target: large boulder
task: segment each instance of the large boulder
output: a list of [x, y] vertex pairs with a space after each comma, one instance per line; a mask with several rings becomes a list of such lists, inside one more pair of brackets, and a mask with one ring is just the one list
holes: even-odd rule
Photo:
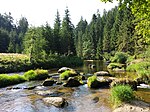
[[80, 75], [79, 73], [72, 69], [73, 70], [66, 70], [65, 72], [61, 73], [59, 78], [62, 80], [66, 80], [70, 77], [74, 77]]
[[57, 107], [64, 107], [67, 102], [64, 98], [60, 97], [45, 97], [47, 98], [43, 98], [44, 103], [48, 104], [49, 106], [49, 104], [52, 105], [56, 106]]
[[111, 87], [113, 87], [117, 85], [127, 85], [132, 86], [130, 87], [134, 90], [137, 90], [137, 82], [128, 78], [120, 78], [115, 80], [111, 83]]
[[97, 80], [97, 76], [93, 75], [94, 76], [89, 77], [87, 81], [87, 84], [89, 88], [99, 88], [99, 81]]
[[66, 81], [67, 82], [63, 84], [63, 86], [68, 87], [77, 87], [81, 85], [82, 85], [82, 76], [80, 80], [80, 76], [75, 76], [77, 77], [71, 77]]
[[58, 73], [62, 73], [66, 71], [67, 70], [72, 70], [72, 68], [67, 67], [63, 67], [59, 69], [58, 72]]
[[114, 80], [108, 77], [107, 78], [105, 77], [100, 76], [102, 77], [97, 77], [97, 79], [99, 82], [99, 87], [109, 87], [111, 82]]
[[93, 74], [96, 74], [94, 75], [101, 76], [110, 76], [110, 73], [106, 71], [99, 71]]
[[52, 86], [56, 81], [54, 79], [50, 78], [48, 79], [46, 79], [43, 83], [42, 85], [45, 86]]
[[88, 87], [93, 88], [100, 88], [109, 87], [111, 82], [114, 80], [114, 79], [110, 77], [109, 79], [109, 77], [97, 76], [94, 75], [94, 76], [88, 78], [87, 83]]

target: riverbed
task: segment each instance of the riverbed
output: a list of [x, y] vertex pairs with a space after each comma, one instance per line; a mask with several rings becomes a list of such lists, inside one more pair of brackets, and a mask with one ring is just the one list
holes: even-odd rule
[[[64, 87], [61, 85], [56, 85], [48, 87], [41, 86], [43, 81], [30, 81], [32, 82], [27, 82], [7, 87], [3, 88], [0, 89], [0, 112], [112, 112], [113, 109], [110, 100], [110, 89], [108, 88], [93, 89], [89, 89], [85, 83], [84, 85], [77, 87], [71, 87], [73, 88], [68, 87]], [[89, 61], [84, 63], [84, 66], [79, 68], [74, 68], [86, 74], [92, 74], [95, 72], [103, 70], [107, 70], [106, 67], [105, 63], [101, 61]], [[42, 99], [43, 98], [48, 96], [58, 96], [62, 97], [66, 99], [68, 103], [64, 108], [58, 108], [54, 106], [45, 104]], [[140, 99], [148, 103], [150, 103], [150, 89], [143, 89], [139, 88], [137, 92], [135, 92]], [[37, 94], [40, 91], [44, 92], [48, 91], [53, 94], [50, 94], [46, 96]], [[96, 65], [94, 66], [96, 67], [92, 69], [87, 66], [90, 64]], [[129, 75], [126, 73], [119, 73], [123, 75], [123, 77]], [[57, 69], [49, 71], [52, 73], [56, 72]], [[32, 89], [28, 89], [32, 87], [35, 87]], [[117, 78], [118, 76], [119, 72], [118, 74], [117, 72]], [[120, 74], [119, 77], [121, 76]]]

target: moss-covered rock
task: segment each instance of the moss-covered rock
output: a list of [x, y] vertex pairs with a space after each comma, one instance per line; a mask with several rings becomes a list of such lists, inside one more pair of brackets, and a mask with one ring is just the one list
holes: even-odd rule
[[99, 88], [99, 80], [98, 82], [97, 77], [98, 76], [94, 75], [90, 77], [89, 77], [87, 81], [87, 84], [89, 88]]
[[58, 72], [58, 73], [62, 73], [69, 70], [72, 70], [72, 68], [67, 67], [63, 67], [59, 69]]
[[30, 81], [31, 80], [43, 80], [49, 77], [48, 75], [48, 71], [46, 70], [41, 69], [38, 69], [34, 70], [30, 70], [24, 73], [25, 78]]
[[60, 79], [65, 80], [66, 80], [70, 77], [73, 77], [79, 75], [75, 70], [68, 70], [60, 74]]
[[120, 78], [115, 80], [111, 83], [111, 87], [113, 87], [117, 85], [127, 85], [132, 86], [130, 87], [134, 90], [137, 90], [137, 82], [133, 80], [126, 78]]

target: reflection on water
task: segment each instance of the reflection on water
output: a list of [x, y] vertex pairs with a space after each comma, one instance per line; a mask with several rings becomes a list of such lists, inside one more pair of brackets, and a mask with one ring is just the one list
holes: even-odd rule
[[[85, 73], [85, 74], [89, 73], [92, 74], [98, 71], [107, 70], [106, 63], [100, 60], [85, 60], [83, 66], [84, 67], [77, 68], [75, 68], [81, 72]], [[95, 67], [90, 67], [93, 66]]]

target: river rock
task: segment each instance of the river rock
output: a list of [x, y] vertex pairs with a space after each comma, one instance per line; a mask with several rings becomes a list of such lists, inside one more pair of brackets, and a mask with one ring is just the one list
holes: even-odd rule
[[109, 78], [104, 77], [100, 76], [102, 77], [97, 77], [97, 79], [99, 82], [99, 87], [109, 87], [111, 82], [114, 81], [112, 79], [108, 77]]
[[51, 86], [57, 81], [53, 81], [55, 80], [51, 78], [50, 79], [46, 79], [43, 83], [42, 85], [45, 86]]
[[80, 82], [77, 78], [73, 77], [71, 77], [65, 82], [67, 83], [63, 84], [63, 86], [68, 87], [77, 87], [83, 84], [81, 83]]
[[52, 105], [56, 106], [57, 107], [64, 107], [67, 102], [64, 98], [60, 97], [45, 97], [47, 98], [43, 98], [44, 103], [48, 104], [49, 106], [49, 104]]
[[133, 101], [130, 103], [126, 103], [119, 107], [114, 110], [113, 112], [150, 112], [150, 104], [146, 103], [142, 101]]
[[118, 78], [120, 79], [113, 80], [112, 84], [111, 82], [111, 87], [118, 85], [127, 85], [132, 86], [130, 87], [134, 90], [137, 90], [137, 82], [133, 80], [126, 78]]
[[58, 73], [62, 73], [66, 71], [67, 70], [72, 70], [72, 68], [64, 67], [60, 68], [58, 71]]
[[110, 76], [110, 73], [106, 71], [99, 71], [93, 74], [96, 74], [94, 75], [101, 76]]

